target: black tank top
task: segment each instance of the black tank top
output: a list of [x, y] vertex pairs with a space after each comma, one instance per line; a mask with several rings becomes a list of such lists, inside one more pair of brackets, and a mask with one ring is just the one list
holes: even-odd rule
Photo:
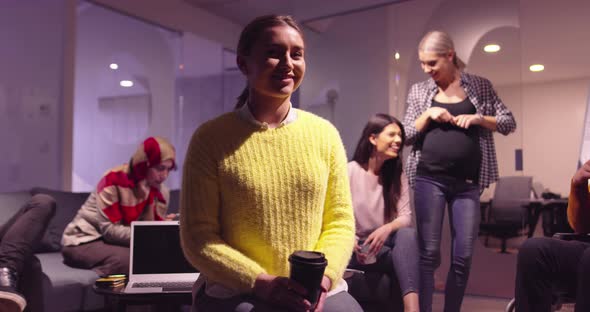
[[[470, 180], [474, 183], [478, 183], [481, 154], [479, 146], [479, 126], [472, 126], [468, 129], [464, 129], [449, 123], [439, 123], [431, 120], [429, 124], [425, 135], [422, 144], [420, 161], [417, 168], [417, 174], [424, 176], [433, 176], [454, 178], [462, 180]], [[472, 114], [476, 113], [476, 109], [470, 100], [467, 98], [459, 103], [449, 104], [441, 103], [433, 100], [432, 107], [439, 107], [447, 109], [454, 117], [463, 114]]]

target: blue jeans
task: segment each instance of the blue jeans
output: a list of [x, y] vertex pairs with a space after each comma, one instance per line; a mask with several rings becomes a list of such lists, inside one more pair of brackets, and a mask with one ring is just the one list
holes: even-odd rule
[[[405, 296], [409, 292], [418, 292], [419, 275], [418, 260], [418, 249], [415, 229], [406, 227], [399, 229], [390, 235], [377, 255], [377, 261], [372, 264], [360, 264], [356, 259], [356, 255], [353, 255], [349, 264], [349, 268], [359, 269], [368, 272], [379, 272], [390, 275], [393, 278], [397, 278], [401, 290], [401, 296]], [[400, 294], [391, 294], [398, 297]]]
[[422, 176], [417, 176], [415, 186], [415, 203], [416, 219], [420, 253], [420, 311], [425, 312], [430, 312], [432, 308], [432, 297], [434, 289], [434, 272], [440, 265], [441, 259], [440, 248], [441, 234], [445, 205], [448, 206], [451, 235], [451, 266], [447, 277], [445, 289], [445, 312], [460, 311], [460, 309], [469, 275], [474, 243], [477, 238], [480, 218], [479, 185], [455, 179], [445, 179]]

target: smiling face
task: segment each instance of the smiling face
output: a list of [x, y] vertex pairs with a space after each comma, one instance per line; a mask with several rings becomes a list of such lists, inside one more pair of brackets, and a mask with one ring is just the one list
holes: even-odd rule
[[394, 123], [392, 123], [383, 128], [383, 129], [380, 133], [376, 134], [372, 134], [369, 138], [370, 142], [374, 147], [374, 156], [381, 157], [386, 159], [390, 159], [398, 157], [403, 142], [402, 135], [402, 131], [398, 125]]
[[444, 79], [446, 79], [454, 74], [455, 66], [453, 63], [454, 52], [450, 52], [444, 55], [440, 55], [434, 52], [427, 52], [419, 51], [419, 58], [421, 66], [424, 72], [430, 76], [435, 82], [439, 82]]
[[303, 38], [297, 30], [287, 25], [282, 25], [267, 28], [260, 35], [254, 44], [249, 54], [238, 56], [238, 66], [247, 78], [249, 87], [251, 91], [259, 95], [280, 98], [284, 98], [288, 97], [299, 87], [305, 73], [304, 45]]

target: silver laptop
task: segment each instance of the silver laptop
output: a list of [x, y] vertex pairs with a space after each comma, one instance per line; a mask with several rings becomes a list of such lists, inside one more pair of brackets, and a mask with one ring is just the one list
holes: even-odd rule
[[179, 228], [179, 221], [133, 221], [131, 225], [130, 260], [130, 272], [128, 284], [125, 289], [125, 293], [160, 293], [164, 292], [173, 293], [191, 292], [193, 284], [197, 280], [199, 273], [185, 258], [180, 245]]

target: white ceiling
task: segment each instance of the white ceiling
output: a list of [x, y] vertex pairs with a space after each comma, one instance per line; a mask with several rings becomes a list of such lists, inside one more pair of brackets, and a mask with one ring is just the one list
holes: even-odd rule
[[409, 0], [184, 0], [193, 5], [241, 25], [245, 25], [257, 16], [268, 14], [286, 14], [291, 15], [302, 24], [316, 20], [325, 18], [358, 12], [369, 9], [381, 7]]
[[[520, 82], [529, 83], [590, 77], [590, 39], [590, 1], [584, 0], [569, 0], [565, 2], [548, 0], [520, 0], [519, 28], [511, 27], [501, 27], [482, 35], [474, 49], [469, 60], [469, 70], [480, 74], [502, 84], [512, 84]], [[489, 43], [497, 43], [501, 45], [501, 51], [495, 54], [484, 53], [483, 46]], [[528, 70], [529, 66], [540, 62], [546, 67], [543, 72], [534, 73]]]

